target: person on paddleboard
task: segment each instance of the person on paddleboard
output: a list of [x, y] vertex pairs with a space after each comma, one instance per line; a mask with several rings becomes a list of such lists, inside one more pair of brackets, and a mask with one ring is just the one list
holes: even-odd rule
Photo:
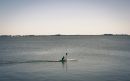
[[66, 60], [67, 62], [67, 57], [68, 53], [66, 53]]
[[62, 61], [67, 61], [67, 57], [68, 53], [66, 53], [66, 58], [63, 56], [61, 60]]

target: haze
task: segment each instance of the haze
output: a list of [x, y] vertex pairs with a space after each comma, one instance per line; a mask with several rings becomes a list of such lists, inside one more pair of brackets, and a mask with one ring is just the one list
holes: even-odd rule
[[74, 35], [72, 34], [88, 35], [92, 34], [92, 35], [108, 33], [117, 34], [130, 34], [130, 7], [130, 0], [0, 0], [0, 35], [27, 35], [31, 34], [36, 35], [44, 35], [59, 34]]

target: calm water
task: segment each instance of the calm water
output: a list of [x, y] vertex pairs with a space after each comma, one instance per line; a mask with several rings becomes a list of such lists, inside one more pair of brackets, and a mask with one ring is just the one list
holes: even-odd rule
[[[43, 37], [15, 37], [11, 38], [7, 37], [0, 37], [0, 81], [130, 81], [130, 36], [47, 36]], [[64, 54], [68, 51], [68, 58], [71, 59], [76, 59], [79, 61], [68, 61], [67, 63], [55, 62], [45, 62], [48, 61], [55, 61], [61, 59]]]

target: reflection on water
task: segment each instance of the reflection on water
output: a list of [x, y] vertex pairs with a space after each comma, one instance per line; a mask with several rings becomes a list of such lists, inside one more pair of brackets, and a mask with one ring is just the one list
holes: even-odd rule
[[62, 62], [62, 63], [63, 70], [64, 68], [67, 73], [68, 65], [67, 67], [67, 62]]

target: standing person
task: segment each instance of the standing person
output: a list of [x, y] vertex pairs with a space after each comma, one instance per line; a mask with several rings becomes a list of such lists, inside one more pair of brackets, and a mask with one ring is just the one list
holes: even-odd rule
[[67, 62], [67, 57], [68, 53], [66, 53], [66, 60]]

